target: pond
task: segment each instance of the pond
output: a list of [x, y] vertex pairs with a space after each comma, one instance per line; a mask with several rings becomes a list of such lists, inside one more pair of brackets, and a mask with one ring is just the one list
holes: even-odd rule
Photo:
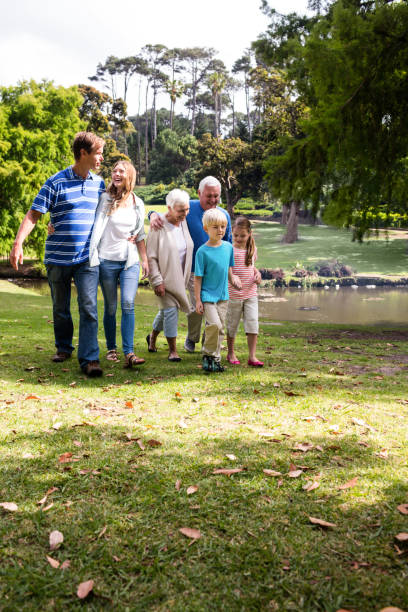
[[[346, 288], [323, 290], [325, 289], [267, 289], [261, 287], [259, 292], [260, 318], [266, 324], [273, 324], [280, 321], [303, 321], [342, 324], [365, 324], [369, 325], [392, 324], [406, 325], [408, 321], [408, 288], [382, 288], [368, 289], [362, 286], [357, 289]], [[14, 282], [25, 288], [33, 290], [42, 295], [49, 295], [49, 289], [47, 281], [30, 279], [24, 280], [19, 279]], [[140, 287], [136, 301], [136, 305], [140, 307], [154, 305], [156, 301], [152, 290], [146, 287]]]

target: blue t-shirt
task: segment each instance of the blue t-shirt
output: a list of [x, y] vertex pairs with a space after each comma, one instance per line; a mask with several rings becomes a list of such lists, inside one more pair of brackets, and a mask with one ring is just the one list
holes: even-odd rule
[[[190, 209], [186, 219], [189, 231], [194, 244], [192, 264], [192, 271], [195, 272], [195, 259], [196, 253], [199, 247], [208, 241], [208, 236], [203, 227], [202, 220], [205, 211], [201, 206], [199, 200], [190, 200]], [[217, 209], [222, 211], [225, 215], [227, 220], [227, 228], [223, 240], [232, 243], [232, 237], [231, 220], [228, 212], [217, 205]]]
[[228, 275], [229, 267], [234, 266], [233, 246], [229, 242], [222, 241], [220, 246], [216, 247], [212, 247], [205, 244], [200, 247], [196, 253], [195, 274], [197, 276], [202, 277], [201, 296], [202, 302], [217, 302], [229, 299], [228, 286]]
[[31, 208], [43, 214], [50, 212], [50, 220], [56, 230], [46, 239], [44, 264], [71, 265], [80, 263], [89, 260], [89, 243], [95, 217], [96, 208], [101, 194], [106, 190], [103, 179], [90, 171], [85, 179], [79, 176], [74, 172], [72, 167], [68, 167], [48, 179], [43, 185], [35, 199]]

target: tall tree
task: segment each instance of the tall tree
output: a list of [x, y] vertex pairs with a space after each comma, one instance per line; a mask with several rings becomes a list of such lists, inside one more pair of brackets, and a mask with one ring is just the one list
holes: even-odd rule
[[184, 49], [184, 56], [187, 66], [188, 64], [189, 78], [190, 103], [191, 111], [191, 134], [195, 136], [196, 126], [196, 116], [197, 96], [199, 92], [200, 86], [204, 81], [213, 64], [213, 59], [216, 52], [213, 48], [208, 48], [194, 47], [190, 48]]
[[233, 74], [243, 74], [243, 80], [245, 96], [246, 111], [247, 117], [247, 127], [249, 135], [249, 139], [251, 140], [252, 132], [251, 128], [250, 107], [250, 90], [251, 84], [250, 79], [250, 75], [252, 67], [252, 60], [253, 52], [250, 50], [246, 50], [242, 56], [234, 63], [232, 70]]

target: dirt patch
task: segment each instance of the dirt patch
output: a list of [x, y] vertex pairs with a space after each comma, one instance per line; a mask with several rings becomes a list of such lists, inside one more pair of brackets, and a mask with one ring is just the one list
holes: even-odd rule
[[346, 331], [342, 331], [324, 332], [318, 335], [307, 336], [308, 341], [312, 344], [317, 342], [322, 339], [328, 339], [344, 341], [351, 340], [362, 340], [371, 341], [375, 340], [389, 342], [408, 342], [408, 330], [382, 330], [378, 332], [368, 332], [357, 330], [348, 330]]

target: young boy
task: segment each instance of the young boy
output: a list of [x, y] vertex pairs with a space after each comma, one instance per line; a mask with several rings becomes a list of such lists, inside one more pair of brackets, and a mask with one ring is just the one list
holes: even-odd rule
[[202, 220], [204, 229], [210, 239], [197, 250], [195, 262], [195, 277], [194, 284], [196, 303], [196, 310], [199, 315], [204, 313], [206, 322], [205, 331], [205, 340], [202, 348], [203, 358], [203, 370], [210, 372], [222, 372], [220, 348], [222, 339], [224, 334], [223, 330], [228, 304], [228, 280], [236, 289], [241, 289], [241, 280], [231, 272], [234, 264], [233, 249], [231, 244], [222, 240], [227, 226], [227, 220], [224, 214], [214, 207], [205, 212]]

